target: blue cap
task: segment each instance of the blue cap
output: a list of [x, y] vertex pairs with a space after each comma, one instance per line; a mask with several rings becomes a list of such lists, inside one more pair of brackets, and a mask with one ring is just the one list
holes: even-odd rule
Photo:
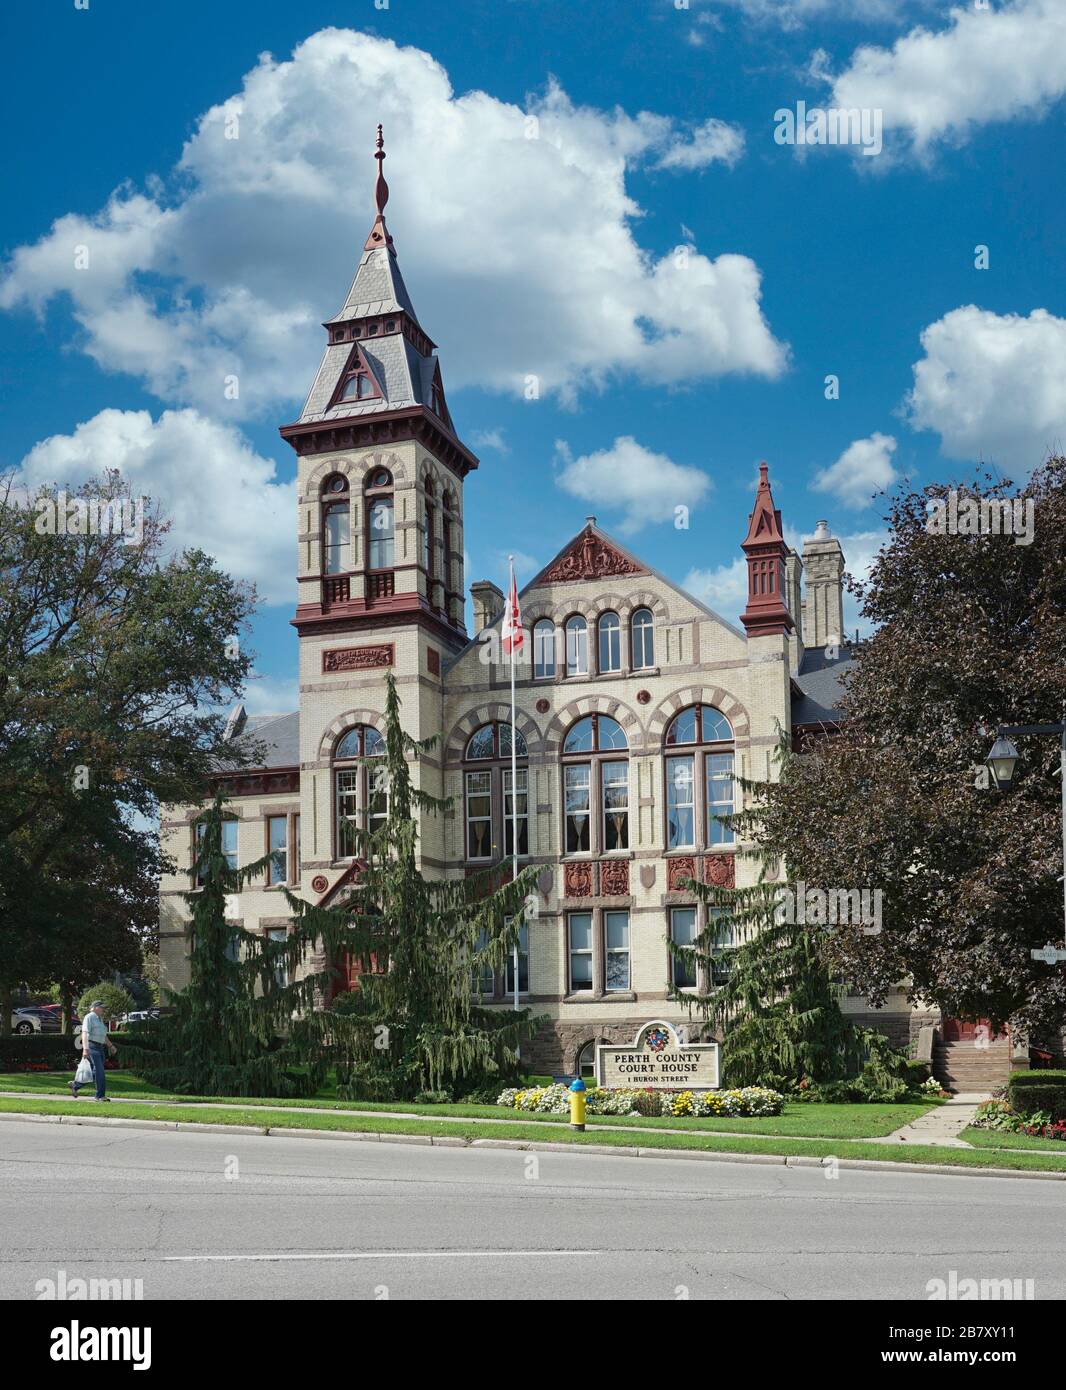
[[571, 1084], [569, 1088], [570, 1091], [583, 1092], [587, 1089], [583, 1080], [578, 1076]]

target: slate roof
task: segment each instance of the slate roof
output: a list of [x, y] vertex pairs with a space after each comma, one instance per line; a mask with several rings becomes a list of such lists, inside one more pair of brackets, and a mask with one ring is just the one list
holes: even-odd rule
[[[319, 368], [298, 420], [300, 424], [357, 418], [421, 405], [433, 410], [433, 383], [438, 361], [434, 353], [422, 354], [402, 332], [399, 317], [394, 332], [362, 336], [357, 342], [382, 395], [365, 401], [348, 400], [329, 407], [353, 350], [353, 342], [327, 343]], [[385, 245], [365, 251], [341, 311], [327, 322], [333, 324], [390, 313], [405, 314], [421, 329], [393, 250]]]
[[266, 745], [266, 756], [264, 761], [256, 763], [255, 770], [298, 767], [300, 762], [299, 714], [295, 712], [284, 714], [272, 714], [251, 716], [246, 718], [234, 742], [235, 746], [243, 742], [258, 741]]
[[857, 658], [854, 647], [843, 648], [836, 659], [828, 659], [823, 648], [805, 649], [799, 673], [793, 677], [793, 686], [799, 688], [799, 695], [793, 691], [791, 712], [792, 726], [831, 723], [839, 721], [842, 690], [841, 679], [844, 673], [855, 666]]

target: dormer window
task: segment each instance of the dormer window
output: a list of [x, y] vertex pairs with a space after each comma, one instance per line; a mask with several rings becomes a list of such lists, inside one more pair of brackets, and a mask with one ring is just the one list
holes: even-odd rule
[[371, 378], [368, 372], [360, 368], [348, 374], [343, 384], [340, 398], [345, 401], [368, 399], [378, 394]]

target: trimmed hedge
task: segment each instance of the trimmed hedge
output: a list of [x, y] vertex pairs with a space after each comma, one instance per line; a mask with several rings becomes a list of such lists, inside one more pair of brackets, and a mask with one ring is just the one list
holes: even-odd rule
[[1011, 1109], [1017, 1114], [1026, 1116], [1038, 1111], [1049, 1112], [1055, 1120], [1066, 1116], [1066, 1071], [1039, 1070], [1014, 1072], [1008, 1079], [1008, 1096]]
[[0, 1037], [0, 1068], [7, 1071], [18, 1070], [62, 1070], [68, 1068], [73, 1072], [78, 1056], [71, 1034], [35, 1033], [26, 1035], [12, 1035]]

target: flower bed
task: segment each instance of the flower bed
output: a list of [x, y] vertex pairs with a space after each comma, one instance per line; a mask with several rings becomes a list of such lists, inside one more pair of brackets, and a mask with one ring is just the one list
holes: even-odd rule
[[1055, 1120], [1048, 1111], [1037, 1111], [1024, 1115], [1013, 1110], [1007, 1100], [995, 1099], [980, 1104], [972, 1124], [973, 1128], [990, 1130], [1061, 1141], [1066, 1141], [1066, 1120]]
[[[586, 1114], [603, 1115], [659, 1114], [671, 1117], [701, 1116], [746, 1117], [780, 1115], [785, 1100], [779, 1092], [763, 1087], [754, 1086], [730, 1091], [680, 1092], [622, 1088], [592, 1088], [586, 1092]], [[496, 1103], [500, 1106], [521, 1111], [563, 1115], [569, 1113], [569, 1091], [567, 1086], [557, 1083], [549, 1086], [524, 1089], [510, 1088], [501, 1093]], [[653, 1102], [649, 1097], [658, 1099], [658, 1112]]]

